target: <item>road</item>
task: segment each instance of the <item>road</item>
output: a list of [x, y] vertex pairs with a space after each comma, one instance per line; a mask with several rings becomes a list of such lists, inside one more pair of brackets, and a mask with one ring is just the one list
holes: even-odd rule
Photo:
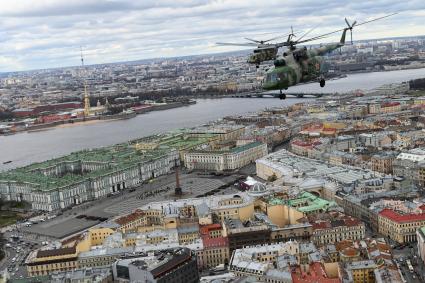
[[[416, 243], [412, 243], [411, 246], [412, 247], [408, 246], [402, 249], [393, 249], [394, 258], [398, 264], [404, 278], [408, 283], [421, 283], [425, 282], [425, 269], [423, 263], [419, 260], [418, 260], [416, 247]], [[410, 260], [414, 269], [413, 273], [409, 271], [406, 260]]]
[[14, 278], [21, 278], [27, 276], [26, 268], [24, 264], [26, 258], [30, 251], [38, 246], [38, 245], [32, 242], [28, 242], [21, 239], [13, 238], [9, 238], [5, 247], [6, 256], [4, 260], [0, 264], [0, 270], [3, 270], [7, 268], [10, 274]]

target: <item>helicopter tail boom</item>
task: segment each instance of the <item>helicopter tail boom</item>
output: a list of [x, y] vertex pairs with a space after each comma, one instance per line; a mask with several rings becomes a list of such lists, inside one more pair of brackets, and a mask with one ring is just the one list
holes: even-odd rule
[[346, 34], [349, 29], [350, 28], [345, 28], [343, 31], [339, 44], [341, 46], [345, 45], [346, 35]]

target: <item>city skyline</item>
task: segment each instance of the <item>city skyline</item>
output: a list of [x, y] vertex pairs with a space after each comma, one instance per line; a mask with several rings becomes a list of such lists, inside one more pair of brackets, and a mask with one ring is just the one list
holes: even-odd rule
[[[243, 36], [264, 39], [278, 35], [285, 35], [293, 24], [295, 30], [304, 32], [313, 27], [317, 27], [310, 35], [314, 35], [344, 27], [344, 16], [352, 20], [362, 21], [393, 12], [399, 12], [400, 14], [365, 27], [359, 27], [354, 33], [354, 40], [391, 37], [425, 35], [425, 29], [420, 20], [425, 14], [425, 3], [418, 1], [409, 1], [405, 3], [390, 1], [352, 3], [345, 1], [337, 5], [332, 1], [315, 2], [311, 1], [284, 1], [272, 1], [266, 5], [250, 1], [188, 1], [176, 3], [169, 1], [134, 3], [130, 1], [84, 1], [77, 0], [68, 2], [54, 1], [33, 2], [29, 0], [3, 4], [0, 10], [2, 27], [0, 31], [4, 38], [0, 50], [0, 72], [20, 71], [33, 69], [78, 66], [80, 45], [84, 50], [86, 64], [96, 64], [164, 57], [173, 57], [224, 52], [237, 50], [241, 47], [216, 47], [215, 42], [221, 41], [244, 42]], [[333, 41], [339, 38], [339, 34], [316, 43]]]

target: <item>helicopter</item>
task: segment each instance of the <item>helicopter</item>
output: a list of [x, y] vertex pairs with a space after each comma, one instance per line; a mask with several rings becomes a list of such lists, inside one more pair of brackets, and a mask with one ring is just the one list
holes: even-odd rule
[[[352, 45], [352, 34], [353, 28], [362, 25], [389, 17], [398, 13], [394, 13], [360, 23], [355, 22], [351, 23], [345, 17], [345, 22], [348, 27], [307, 39], [293, 41], [288, 39], [287, 43], [288, 49], [274, 61], [274, 66], [267, 72], [262, 86], [263, 90], [280, 90], [279, 99], [285, 99], [286, 95], [281, 91], [299, 83], [303, 83], [318, 80], [320, 87], [324, 87], [326, 82], [324, 76], [325, 70], [324, 66], [325, 60], [323, 56], [330, 53], [335, 50], [339, 49], [345, 45], [346, 35], [347, 31], [350, 31], [351, 43]], [[330, 35], [342, 31], [342, 34], [339, 42], [325, 45], [307, 50], [306, 45], [298, 49], [296, 45], [324, 38]]]
[[[278, 51], [280, 47], [288, 46], [288, 45], [291, 40], [291, 38], [296, 36], [291, 26], [291, 32], [287, 35], [279, 36], [275, 37], [265, 40], [258, 40], [244, 37], [250, 42], [242, 43], [231, 43], [217, 42], [216, 45], [233, 46], [249, 46], [256, 47], [251, 55], [247, 58], [247, 63], [256, 65], [256, 68], [259, 68], [259, 66], [262, 62], [267, 61], [276, 60], [278, 56]], [[288, 38], [286, 41], [275, 43], [271, 43], [269, 42], [282, 37], [285, 37], [288, 36]]]
[[[325, 60], [323, 56], [330, 53], [335, 50], [339, 49], [345, 45], [346, 35], [347, 31], [350, 31], [352, 45], [352, 34], [353, 28], [362, 25], [392, 16], [398, 13], [394, 13], [360, 23], [355, 22], [351, 23], [345, 18], [346, 27], [341, 29], [306, 39], [302, 39], [316, 28], [313, 28], [296, 40], [292, 40], [295, 36], [291, 26], [291, 32], [285, 42], [275, 43], [264, 43], [257, 41], [258, 45], [253, 54], [248, 59], [249, 64], [252, 58], [253, 63], [258, 64], [264, 61], [274, 60], [274, 66], [266, 71], [265, 77], [262, 84], [262, 88], [267, 91], [274, 90], [280, 90], [279, 99], [285, 99], [286, 97], [282, 90], [300, 83], [310, 82], [318, 80], [320, 87], [324, 87], [326, 82], [324, 77], [325, 71]], [[341, 40], [337, 43], [328, 44], [315, 48], [308, 49], [304, 46], [298, 49], [297, 45], [325, 38], [330, 35], [342, 31]], [[279, 47], [288, 47], [281, 56], [268, 56], [268, 53], [263, 51], [274, 48], [277, 54]], [[263, 54], [260, 56], [255, 54]]]

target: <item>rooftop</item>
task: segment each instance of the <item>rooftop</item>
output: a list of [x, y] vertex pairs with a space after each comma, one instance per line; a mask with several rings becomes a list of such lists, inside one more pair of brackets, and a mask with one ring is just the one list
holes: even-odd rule
[[309, 268], [307, 272], [302, 270], [300, 267], [298, 267], [292, 271], [291, 276], [292, 274], [292, 282], [295, 283], [309, 283], [313, 282], [320, 283], [339, 283], [342, 281], [338, 278], [329, 278], [323, 266], [320, 262], [314, 262], [309, 265]]
[[401, 214], [391, 209], [386, 209], [382, 210], [379, 214], [381, 216], [391, 220], [395, 222], [401, 223], [406, 222], [421, 221], [425, 221], [425, 213], [415, 214], [412, 213], [408, 214]]
[[[216, 138], [218, 135], [210, 134], [204, 134], [200, 136], [190, 136], [181, 133], [175, 134], [169, 134], [155, 135], [136, 140], [130, 142], [101, 148], [84, 150], [72, 153], [68, 155], [8, 171], [4, 172], [0, 172], [0, 182], [19, 182], [32, 184], [34, 189], [45, 190], [46, 191], [67, 186], [79, 182], [104, 175], [142, 163], [151, 162], [177, 150], [189, 148], [206, 143]], [[138, 143], [149, 143], [156, 145], [148, 149], [139, 149]], [[95, 165], [96, 169], [89, 171], [82, 169], [83, 165]], [[55, 172], [61, 172], [57, 175]]]
[[256, 163], [264, 165], [278, 172], [285, 180], [299, 176], [303, 176], [305, 178], [325, 178], [345, 184], [351, 184], [356, 181], [364, 180], [376, 177], [372, 171], [360, 169], [359, 168], [346, 165], [330, 165], [324, 162], [296, 155], [291, 153], [284, 149], [273, 153], [272, 153], [256, 161]]
[[127, 215], [125, 215], [116, 219], [115, 218], [115, 222], [122, 226], [126, 224], [136, 220], [145, 215], [145, 214], [143, 211], [137, 210]]
[[[179, 199], [172, 201], [168, 200], [152, 202], [144, 205], [139, 210], [156, 210], [163, 211], [164, 214], [169, 214], [170, 211], [172, 215], [173, 214], [178, 213], [179, 209], [186, 206], [191, 205], [196, 207], [200, 205], [205, 204], [211, 209], [232, 208], [243, 207], [248, 205], [254, 201], [246, 192], [238, 192], [237, 194], [225, 195], [216, 195], [210, 196], [206, 198], [197, 198]], [[231, 200], [241, 200], [233, 203], [235, 204], [227, 203], [225, 202]]]
[[303, 212], [308, 212], [315, 211], [320, 209], [325, 211], [329, 208], [337, 205], [336, 204], [335, 202], [326, 200], [319, 197], [311, 193], [307, 192], [303, 192], [296, 198], [287, 200], [287, 204], [292, 207], [295, 207], [298, 211]]
[[158, 278], [170, 270], [181, 264], [185, 262], [191, 258], [191, 253], [189, 249], [185, 248], [176, 248], [172, 249], [164, 250], [154, 254], [149, 254], [145, 256], [134, 258], [123, 259], [116, 262], [117, 266], [128, 266], [132, 265], [136, 267], [136, 268], [148, 270], [151, 272], [154, 278]]
[[[145, 163], [153, 161], [173, 151], [171, 148], [158, 148], [153, 150], [145, 151], [137, 150], [129, 144], [118, 144], [114, 146], [78, 151], [62, 157], [38, 163], [31, 164], [31, 165], [4, 172], [0, 172], [0, 181], [11, 182], [22, 182], [32, 184], [39, 190], [51, 190], [57, 188], [65, 187], [72, 184], [107, 174], [133, 166], [139, 163]], [[96, 165], [93, 171], [83, 170], [83, 165]]]

